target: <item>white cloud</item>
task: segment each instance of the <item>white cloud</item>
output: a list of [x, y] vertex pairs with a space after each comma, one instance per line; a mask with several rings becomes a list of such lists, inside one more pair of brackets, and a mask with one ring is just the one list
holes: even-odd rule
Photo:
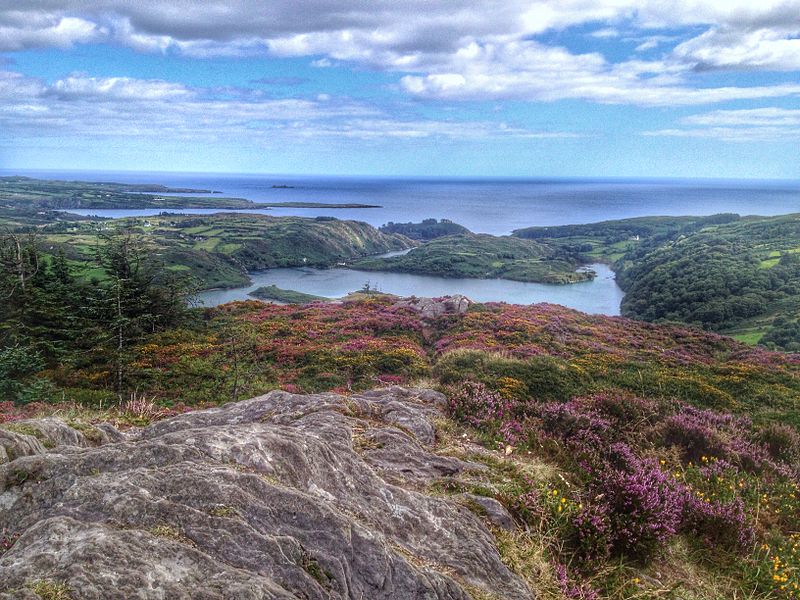
[[754, 109], [720, 110], [697, 115], [693, 115], [682, 119], [682, 122], [691, 125], [722, 126], [800, 126], [800, 109], [788, 109], [769, 107]]
[[800, 24], [794, 32], [776, 28], [772, 29], [762, 28], [754, 30], [722, 29], [712, 29], [676, 47], [674, 51], [675, 56], [701, 70], [720, 69], [752, 69], [786, 71], [800, 70], [800, 38], [792, 38], [788, 36], [800, 31]]
[[593, 31], [589, 35], [592, 37], [600, 39], [607, 39], [616, 38], [620, 37], [620, 33], [617, 29], [609, 27]]
[[653, 105], [687, 105], [711, 103], [737, 99], [749, 99], [800, 95], [800, 84], [747, 87], [693, 88], [682, 84], [682, 67], [668, 62], [630, 61], [614, 65], [608, 63], [597, 53], [575, 55], [563, 49], [544, 46], [535, 42], [517, 42], [498, 45], [472, 45], [456, 54], [448, 65], [432, 67], [435, 72], [427, 76], [404, 76], [400, 82], [408, 92], [423, 97], [461, 99], [512, 98], [543, 101], [576, 98], [605, 103]]
[[323, 94], [313, 99], [272, 99], [256, 93], [240, 93], [227, 89], [197, 89], [166, 81], [125, 78], [98, 78], [76, 73], [50, 84], [9, 71], [0, 71], [0, 129], [7, 140], [68, 136], [72, 134], [97, 137], [140, 137], [156, 143], [164, 139], [182, 139], [207, 142], [236, 139], [244, 143], [269, 143], [277, 140], [306, 139], [317, 137], [370, 140], [388, 137], [400, 139], [431, 138], [465, 139], [511, 137], [549, 139], [582, 137], [579, 133], [533, 130], [505, 123], [452, 121], [395, 116], [365, 104], [339, 99]]
[[56, 82], [48, 88], [47, 92], [60, 98], [114, 100], [157, 100], [189, 96], [192, 92], [183, 85], [159, 80], [143, 80], [124, 77], [102, 78], [91, 77], [83, 74], [73, 74]]
[[[800, 71], [800, 0], [509, 0], [371, 0], [303, 0], [207, 0], [200, 5], [170, 0], [98, 0], [33, 0], [0, 9], [0, 51], [42, 46], [62, 47], [102, 39], [150, 52], [174, 52], [199, 58], [269, 54], [279, 56], [310, 56], [315, 66], [339, 66], [349, 62], [401, 73], [403, 89], [412, 94], [430, 98], [464, 99], [505, 98], [532, 100], [580, 98], [594, 101], [653, 105], [692, 104], [796, 94], [794, 85], [714, 88], [699, 87], [692, 73], [713, 69]], [[579, 25], [592, 27], [594, 38], [610, 38], [622, 30], [642, 36], [636, 52], [662, 47], [665, 55], [646, 73], [633, 61], [610, 63], [597, 53], [578, 54], [534, 42], [537, 34]], [[658, 31], [690, 26], [703, 31], [670, 51], [665, 45], [676, 40]]]
[[0, 51], [13, 51], [39, 47], [53, 47], [66, 48], [78, 43], [84, 43], [103, 38], [107, 35], [107, 30], [88, 20], [66, 16], [34, 15], [30, 20], [22, 18], [20, 23], [17, 19], [12, 19], [8, 14], [0, 12]]
[[758, 141], [774, 141], [800, 139], [800, 109], [787, 109], [770, 107], [756, 109], [720, 110], [689, 116], [682, 119], [680, 123], [688, 127], [664, 129], [644, 132], [644, 135], [658, 137], [708, 138], [739, 142]]
[[702, 129], [666, 129], [643, 132], [643, 135], [651, 137], [705, 138], [731, 142], [770, 142], [796, 139], [800, 138], [800, 127], [792, 128], [766, 127], [744, 128], [722, 127], [711, 127]]

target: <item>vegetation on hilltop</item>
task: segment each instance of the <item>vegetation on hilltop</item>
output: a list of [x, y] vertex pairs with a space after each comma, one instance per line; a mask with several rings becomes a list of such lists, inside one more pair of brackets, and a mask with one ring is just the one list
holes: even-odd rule
[[774, 348], [797, 351], [800, 347], [797, 316], [800, 311], [800, 214], [774, 217], [739, 217], [735, 215], [722, 214], [708, 217], [649, 217], [591, 224], [518, 230], [515, 235], [562, 247], [569, 251], [582, 254], [585, 260], [605, 260], [611, 263], [617, 274], [617, 281], [626, 293], [622, 306], [623, 315], [655, 322], [682, 322], [717, 331], [732, 333], [751, 343], [760, 342]]
[[0, 204], [8, 207], [44, 209], [100, 209], [175, 208], [254, 208], [256, 204], [246, 199], [238, 198], [180, 196], [170, 195], [180, 193], [203, 194], [211, 194], [212, 190], [204, 190], [181, 188], [174, 188], [153, 184], [124, 184], [120, 183], [44, 180], [18, 176], [0, 177]]
[[371, 258], [357, 261], [352, 264], [353, 268], [365, 270], [402, 272], [453, 278], [502, 278], [521, 281], [557, 284], [564, 284], [590, 280], [595, 276], [591, 271], [576, 271], [580, 263], [576, 256], [567, 250], [558, 249], [533, 241], [511, 237], [469, 233], [440, 237], [429, 241], [405, 255], [385, 258]]
[[[735, 222], [714, 227], [706, 227], [690, 235], [674, 238], [655, 246], [647, 244], [626, 256], [627, 267], [619, 273], [620, 285], [627, 291], [622, 306], [623, 314], [655, 321], [670, 320], [697, 324], [706, 328], [727, 331], [747, 326], [749, 322], [762, 318], [764, 333], [772, 328], [772, 317], [782, 314], [795, 321], [800, 299], [800, 214], [767, 218], [745, 218]], [[794, 339], [786, 349], [800, 349], [800, 339]]]
[[38, 225], [28, 222], [0, 221], [10, 231], [21, 233], [34, 230], [37, 243], [45, 254], [62, 253], [74, 267], [81, 270], [86, 278], [103, 278], [103, 271], [95, 260], [101, 236], [124, 231], [135, 237], [167, 266], [168, 270], [197, 278], [200, 289], [245, 286], [249, 280], [247, 272], [266, 268], [306, 266], [328, 267], [357, 258], [411, 247], [414, 243], [403, 236], [384, 234], [366, 223], [323, 218], [278, 217], [232, 213], [201, 216], [163, 214], [155, 217], [106, 220], [87, 220], [61, 221]]
[[398, 223], [390, 222], [378, 229], [385, 233], [395, 233], [403, 235], [414, 240], [425, 241], [450, 235], [463, 234], [471, 233], [468, 229], [447, 219], [442, 219], [438, 221], [435, 219], [425, 219], [419, 223]]
[[622, 259], [627, 252], [639, 248], [644, 241], [655, 245], [679, 235], [684, 235], [703, 227], [738, 220], [740, 216], [733, 214], [719, 214], [706, 217], [689, 216], [685, 217], [657, 216], [641, 217], [584, 224], [532, 227], [515, 230], [512, 235], [519, 238], [536, 240], [542, 243], [555, 245], [573, 252], [582, 254], [586, 260], [602, 260], [613, 263]]

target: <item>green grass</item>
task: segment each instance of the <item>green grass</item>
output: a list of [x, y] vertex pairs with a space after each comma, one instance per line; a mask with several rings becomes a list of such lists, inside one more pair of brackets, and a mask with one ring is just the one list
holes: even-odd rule
[[213, 252], [220, 243], [221, 240], [218, 238], [209, 238], [195, 244], [194, 247], [197, 249], [204, 250], [209, 252]]
[[771, 259], [762, 260], [760, 263], [760, 268], [765, 269], [771, 268], [778, 264], [780, 260], [779, 258], [769, 258]]
[[735, 333], [730, 336], [736, 340], [749, 345], [754, 345], [758, 344], [767, 331], [761, 330], [759, 331], [750, 331], [738, 333]]

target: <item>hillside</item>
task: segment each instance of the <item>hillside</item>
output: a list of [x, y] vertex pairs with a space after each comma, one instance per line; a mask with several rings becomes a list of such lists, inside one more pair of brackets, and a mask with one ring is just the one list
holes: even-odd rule
[[655, 322], [681, 322], [736, 335], [741, 339], [753, 343], [760, 341], [778, 349], [800, 350], [797, 316], [800, 302], [800, 214], [775, 217], [745, 217], [723, 214], [708, 217], [648, 217], [583, 225], [530, 228], [516, 231], [514, 235], [579, 253], [587, 260], [604, 260], [613, 265], [619, 285], [627, 292], [621, 307], [623, 315]]
[[[161, 209], [176, 208], [254, 208], [256, 204], [248, 200], [240, 198], [228, 198], [212, 196], [200, 197], [195, 195], [216, 193], [211, 190], [180, 188], [175, 188], [154, 184], [127, 184], [108, 182], [93, 182], [48, 180], [17, 176], [0, 178], [0, 206], [37, 210], [50, 209], [116, 209], [157, 208]], [[193, 194], [193, 196], [178, 196], [174, 194]]]
[[[250, 214], [221, 213], [204, 216], [164, 214], [155, 217], [106, 220], [80, 220], [48, 223], [35, 229], [36, 242], [47, 254], [61, 253], [78, 268], [87, 269], [87, 277], [102, 277], [103, 273], [96, 268], [97, 249], [108, 236], [131, 235], [149, 248], [169, 270], [197, 278], [200, 288], [234, 287], [248, 284], [247, 272], [266, 268], [306, 266], [325, 267], [373, 254], [379, 254], [411, 247], [414, 243], [401, 236], [382, 233], [366, 223], [325, 218], [276, 217]], [[12, 220], [4, 221], [21, 233], [31, 230], [28, 224], [14, 226]]]
[[[270, 499], [272, 490], [204, 463], [225, 460], [225, 440], [237, 440], [237, 459], [258, 470], [260, 450], [241, 450], [245, 429], [231, 429], [222, 415], [251, 414], [235, 427], [280, 425], [281, 444], [268, 450], [275, 470], [267, 472], [269, 485], [297, 486], [280, 465], [298, 462], [292, 449], [293, 428], [300, 426], [306, 445], [325, 438], [329, 420], [345, 419], [353, 430], [335, 436], [358, 453], [384, 457], [408, 431], [424, 449], [435, 440], [437, 455], [483, 465], [470, 474], [408, 448], [392, 461], [396, 486], [432, 468], [443, 478], [416, 480], [414, 490], [463, 504], [481, 519], [502, 515], [494, 501], [510, 514], [515, 532], [490, 525], [499, 558], [517, 579], [501, 576], [509, 587], [523, 580], [542, 598], [655, 598], [671, 588], [696, 599], [744, 597], [792, 598], [799, 571], [795, 529], [800, 515], [800, 357], [753, 348], [714, 333], [617, 318], [590, 316], [553, 305], [472, 304], [462, 298], [430, 300], [375, 297], [351, 302], [285, 306], [246, 302], [200, 311], [202, 318], [145, 338], [129, 351], [125, 379], [132, 395], [119, 404], [106, 377], [109, 365], [84, 361], [67, 370], [50, 368], [34, 376], [55, 385], [54, 404], [0, 405], [5, 430], [35, 435], [36, 424], [18, 419], [57, 412], [91, 434], [94, 422], [110, 420], [123, 428], [155, 422], [195, 407], [255, 396], [279, 388], [293, 393], [335, 391], [347, 397], [320, 396], [311, 415], [305, 412], [306, 401], [283, 395], [173, 419], [134, 435], [126, 449], [126, 466], [138, 444], [177, 444], [164, 467], [182, 473], [175, 485], [201, 489], [179, 457], [195, 455], [180, 428], [191, 427], [193, 444], [204, 444], [208, 434], [196, 428], [213, 426], [215, 457], [196, 466], [198, 479], [209, 478], [208, 492], [185, 507], [169, 477], [151, 491], [178, 500], [162, 520], [158, 511], [96, 512], [64, 506], [64, 516], [77, 521], [44, 523], [27, 534], [18, 529], [36, 521], [36, 503], [23, 503], [6, 521], [13, 559], [0, 563], [16, 583], [32, 576], [13, 557], [26, 556], [34, 569], [37, 544], [57, 524], [68, 541], [98, 535], [147, 548], [152, 536], [170, 538], [169, 552], [192, 552], [192, 544], [231, 556], [247, 557], [258, 504], [247, 510], [237, 500], [246, 490]], [[105, 472], [109, 450], [22, 460], [4, 467], [6, 494], [79, 486], [89, 495], [93, 484], [124, 491], [125, 471]], [[400, 402], [388, 412], [366, 407], [358, 390], [423, 381], [437, 388], [447, 399], [446, 414], [432, 418], [435, 434], [408, 416]], [[445, 548], [426, 530], [421, 546], [440, 548], [434, 560], [399, 542], [400, 554], [417, 569], [420, 565], [449, 577], [460, 574], [452, 545]], [[219, 544], [227, 538], [218, 529], [201, 528], [194, 516], [224, 503], [220, 517], [241, 528], [239, 551], [232, 555]], [[302, 478], [321, 507], [349, 505], [349, 492], [327, 487], [323, 480]], [[479, 598], [515, 598], [477, 576], [468, 592]], [[379, 435], [357, 424], [364, 413], [372, 422], [389, 416], [397, 428]], [[307, 549], [326, 574], [319, 582], [341, 582], [337, 569], [312, 547]], [[101, 473], [88, 477], [76, 465], [92, 456]], [[310, 459], [315, 474], [328, 473], [328, 459]], [[225, 477], [226, 501], [218, 498], [213, 477]], [[134, 528], [117, 530], [100, 524], [113, 517]], [[385, 522], [378, 506], [362, 518], [371, 523]], [[79, 546], [64, 545], [67, 556], [80, 556]], [[464, 544], [485, 538], [472, 534], [457, 537]], [[351, 469], [337, 457], [337, 469]], [[252, 414], [246, 406], [264, 406]]]
[[425, 219], [418, 223], [409, 222], [407, 223], [398, 223], [390, 222], [380, 227], [380, 231], [387, 233], [397, 233], [418, 241], [425, 241], [450, 235], [465, 234], [471, 233], [468, 229], [460, 225], [446, 219], [442, 219], [438, 221], [435, 219]]
[[576, 272], [581, 263], [569, 252], [536, 242], [512, 237], [467, 233], [437, 237], [427, 242], [405, 255], [386, 258], [371, 258], [357, 261], [351, 266], [361, 270], [390, 271], [456, 278], [502, 278], [520, 281], [559, 284], [590, 280], [593, 276], [592, 272]]
[[[723, 331], [746, 330], [765, 335], [780, 324], [774, 322], [776, 317], [783, 316], [795, 323], [800, 297], [800, 214], [771, 218], [744, 218], [736, 222], [706, 227], [689, 235], [671, 239], [654, 247], [648, 244], [624, 258], [630, 263], [621, 271], [619, 281], [627, 293], [622, 306], [623, 314], [650, 320], [672, 320], [698, 324], [704, 327]], [[800, 339], [796, 339], [783, 346], [790, 350], [800, 350]]]

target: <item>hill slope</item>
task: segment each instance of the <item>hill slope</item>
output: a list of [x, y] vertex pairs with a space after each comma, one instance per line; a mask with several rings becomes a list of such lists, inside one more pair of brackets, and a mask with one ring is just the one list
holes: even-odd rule
[[581, 225], [529, 228], [516, 231], [513, 235], [581, 254], [585, 260], [601, 260], [611, 263], [626, 294], [622, 304], [622, 314], [654, 322], [677, 321], [734, 334], [751, 343], [760, 341], [774, 348], [796, 351], [800, 349], [800, 324], [797, 319], [800, 308], [800, 214], [773, 217], [740, 217], [729, 213], [705, 217], [646, 217]]
[[[125, 378], [133, 396], [120, 404], [110, 390], [109, 364], [88, 362], [42, 372], [58, 394], [82, 404], [0, 406], [1, 429], [35, 436], [33, 422], [14, 423], [21, 417], [60, 411], [97, 440], [104, 435], [85, 422], [111, 419], [123, 426], [146, 423], [200, 404], [253, 396], [280, 387], [293, 393], [333, 390], [349, 396], [338, 411], [348, 419], [386, 419], [402, 432], [411, 431], [423, 447], [434, 438], [439, 454], [483, 465], [479, 473], [466, 473], [404, 444], [401, 456], [390, 457], [395, 432], [374, 436], [353, 425], [352, 435], [338, 428], [337, 440], [354, 439], [353, 448], [396, 462], [400, 480], [431, 468], [445, 477], [415, 484], [417, 491], [463, 500], [478, 515], [507, 511], [518, 530], [492, 529], [502, 563], [543, 597], [616, 599], [659, 596], [664, 589], [680, 589], [687, 598], [706, 599], [741, 597], [790, 598], [800, 572], [796, 528], [800, 513], [800, 357], [747, 346], [717, 334], [620, 318], [590, 316], [556, 306], [471, 305], [463, 298], [432, 300], [375, 297], [351, 302], [286, 306], [240, 303], [202, 311], [197, 322], [149, 337], [130, 351]], [[52, 494], [56, 482], [87, 487], [66, 504], [114, 489], [120, 507], [132, 501], [114, 477], [90, 475], [96, 464], [78, 472], [46, 467], [40, 458], [7, 467], [3, 503], [20, 498], [18, 488]], [[193, 478], [181, 460], [208, 462], [194, 445], [206, 438], [196, 427], [216, 426], [220, 412], [211, 411], [165, 421], [149, 430], [183, 489], [204, 489], [200, 482], [222, 465]], [[446, 418], [434, 414], [435, 429], [419, 425], [399, 403], [387, 412], [363, 406], [362, 390], [389, 383], [411, 383], [422, 379], [447, 394]], [[290, 444], [296, 425], [308, 443], [328, 433], [330, 396], [319, 396], [312, 415], [292, 399], [296, 414], [274, 405], [258, 418], [280, 429], [292, 462], [304, 465], [312, 446], [298, 456]], [[201, 529], [191, 511], [169, 523], [143, 522], [134, 529], [152, 529], [174, 539], [209, 540], [218, 534]], [[226, 437], [208, 445], [224, 459], [227, 440], [236, 440], [236, 455], [247, 462], [254, 453], [240, 444], [249, 429], [222, 430]], [[90, 455], [67, 453], [45, 459], [61, 468]], [[153, 492], [184, 501], [162, 476]], [[31, 517], [23, 511], [5, 524], [12, 534]], [[24, 566], [40, 550], [23, 535]], [[173, 423], [183, 423], [174, 447], [166, 444]], [[20, 566], [10, 572], [18, 582], [34, 573]], [[459, 574], [443, 550], [434, 560]], [[232, 478], [230, 495], [251, 480]], [[314, 474], [309, 477], [319, 489], [328, 490]], [[208, 500], [219, 504], [213, 482]], [[312, 473], [326, 470], [315, 457]], [[137, 446], [126, 447], [126, 462]]]

